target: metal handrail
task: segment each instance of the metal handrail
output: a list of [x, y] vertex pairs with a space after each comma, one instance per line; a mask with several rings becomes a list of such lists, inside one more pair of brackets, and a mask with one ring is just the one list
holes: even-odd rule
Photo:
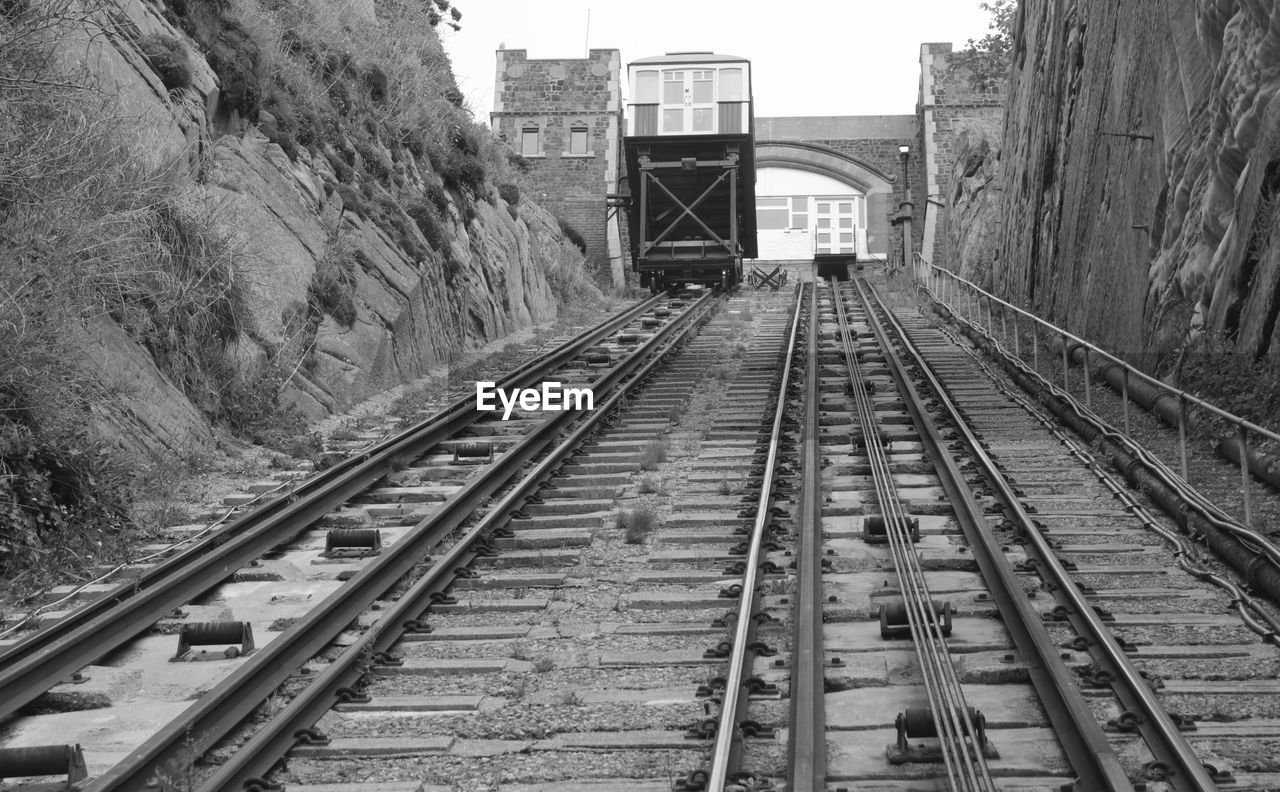
[[[1082, 350], [1085, 407], [1091, 409], [1090, 375], [1091, 355], [1102, 360], [1104, 367], [1117, 367], [1122, 371], [1120, 388], [1123, 404], [1125, 431], [1129, 431], [1130, 378], [1134, 377], [1157, 393], [1150, 408], [1155, 412], [1160, 399], [1173, 396], [1178, 402], [1177, 426], [1179, 433], [1180, 474], [1183, 482], [1189, 484], [1187, 405], [1193, 405], [1234, 425], [1238, 450], [1243, 508], [1243, 525], [1252, 525], [1252, 508], [1250, 488], [1250, 462], [1258, 466], [1254, 474], [1273, 483], [1264, 464], [1250, 458], [1249, 433], [1280, 443], [1280, 434], [1218, 407], [1182, 389], [1171, 387], [1103, 349], [1029, 312], [995, 296], [968, 280], [931, 262], [917, 252], [913, 276], [917, 287], [954, 314], [963, 316], [1007, 354], [1008, 348], [995, 337], [992, 305], [1002, 306], [1001, 321], [1007, 345], [1008, 328], [1003, 319], [1009, 311], [1014, 315], [1014, 357], [1022, 358], [1018, 343], [1019, 327], [1018, 316], [1025, 316], [1032, 321], [1033, 369], [1038, 366], [1037, 327], [1062, 340], [1063, 387], [1069, 391], [1068, 360], [1076, 348]], [[952, 301], [958, 302], [953, 294], [949, 302], [945, 277], [951, 280], [953, 292], [963, 286], [969, 290], [978, 304], [976, 311], [967, 306], [962, 312]], [[1232, 444], [1227, 438], [1220, 438], [1220, 453], [1230, 459], [1229, 453], [1223, 449]], [[981, 302], [987, 300], [986, 324], [982, 322]], [[1164, 418], [1172, 424], [1173, 418]]]
[[[1147, 383], [1216, 415], [1253, 433], [1280, 443], [1280, 433], [1268, 429], [1216, 406], [1184, 390], [1172, 387], [1158, 379], [1146, 374], [1132, 365], [1101, 348], [1031, 313], [995, 296], [968, 280], [944, 268], [934, 264], [917, 252], [915, 256], [922, 263], [935, 272], [943, 274], [964, 285], [984, 297], [1030, 319], [1036, 324], [1097, 354], [1104, 359], [1120, 366]], [[925, 286], [933, 298], [946, 304], [934, 290]]]

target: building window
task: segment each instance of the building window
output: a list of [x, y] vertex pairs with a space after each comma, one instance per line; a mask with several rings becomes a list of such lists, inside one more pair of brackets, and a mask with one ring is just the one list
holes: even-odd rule
[[574, 155], [584, 155], [588, 154], [588, 129], [584, 126], [576, 125], [571, 128], [569, 136], [569, 154]]
[[791, 199], [791, 210], [790, 229], [807, 230], [809, 229], [808, 201], [808, 196], [793, 196]]
[[541, 154], [540, 133], [538, 126], [529, 124], [522, 127], [520, 139], [520, 154], [527, 156]]
[[757, 216], [757, 230], [784, 230], [788, 227], [789, 199], [785, 197], [758, 197], [756, 202]]

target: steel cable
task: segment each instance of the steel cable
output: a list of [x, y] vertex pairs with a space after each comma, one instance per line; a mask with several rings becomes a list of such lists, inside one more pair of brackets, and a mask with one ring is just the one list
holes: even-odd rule
[[995, 790], [980, 739], [962, 691], [918, 556], [911, 547], [911, 524], [898, 495], [858, 358], [858, 349], [851, 332], [842, 293], [832, 279], [831, 288], [842, 344], [849, 369], [851, 386], [886, 535], [903, 599], [914, 651], [920, 666], [925, 689], [950, 787], [954, 790]]

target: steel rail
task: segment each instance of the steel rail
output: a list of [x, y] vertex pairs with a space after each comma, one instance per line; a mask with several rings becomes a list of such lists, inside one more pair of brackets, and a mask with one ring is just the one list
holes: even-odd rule
[[807, 337], [804, 418], [802, 434], [802, 483], [799, 495], [797, 576], [792, 657], [788, 745], [789, 789], [793, 792], [825, 792], [826, 772], [823, 606], [822, 589], [821, 462], [819, 414], [818, 328], [817, 287], [815, 283], [811, 288], [811, 301]]
[[909, 518], [898, 494], [857, 354], [841, 292], [834, 277], [830, 282], [841, 338], [873, 479], [907, 616], [914, 649], [919, 663], [951, 789], [995, 790], [974, 720], [970, 712], [936, 612], [926, 578], [911, 545]]
[[[1275, 644], [1280, 643], [1280, 621], [1263, 607], [1260, 602], [1235, 583], [1204, 567], [1196, 566], [1195, 562], [1200, 560], [1196, 547], [1189, 539], [1165, 527], [1102, 467], [1097, 459], [1068, 434], [1068, 430], [1053, 421], [1028, 400], [1028, 396], [1020, 390], [1016, 392], [997, 384], [1001, 392], [1024, 409], [1071, 451], [1079, 460], [1090, 468], [1101, 483], [1147, 528], [1173, 546], [1178, 567], [1202, 580], [1212, 583], [1227, 592], [1242, 621], [1265, 641]], [[994, 378], [992, 370], [975, 349], [966, 350], [977, 366]], [[943, 328], [943, 333], [954, 339], [954, 335]], [[997, 348], [999, 352], [1007, 357], [1007, 350]]]
[[[976, 500], [936, 424], [926, 416], [923, 400], [906, 378], [904, 360], [891, 343], [883, 344], [893, 363], [891, 369], [924, 444], [936, 463], [938, 474], [984, 579], [988, 584], [1005, 626], [1020, 654], [1027, 658], [1027, 671], [1060, 744], [1078, 778], [1078, 788], [1120, 792], [1133, 792], [1133, 785], [1079, 689], [1030, 601], [990, 529]], [[895, 316], [874, 295], [874, 304], [882, 311], [909, 360], [918, 368], [932, 397], [948, 415], [972, 457], [989, 480], [1005, 480], [964, 421], [954, 403]], [[888, 332], [875, 312], [868, 310], [868, 319], [878, 337], [888, 339]], [[1022, 512], [1031, 531], [1038, 531], [1006, 484], [1006, 493], [1013, 508]], [[859, 283], [860, 296], [869, 307], [873, 303]], [[1085, 613], [1097, 619], [1092, 609], [1085, 605]]]
[[[343, 691], [356, 689], [371, 657], [384, 659], [404, 635], [417, 627], [417, 622], [431, 607], [434, 597], [452, 585], [459, 571], [479, 555], [479, 543], [484, 543], [533, 494], [551, 480], [583, 441], [604, 421], [611, 417], [613, 410], [668, 357], [664, 354], [652, 355], [634, 375], [569, 432], [569, 436], [540, 461], [449, 548], [403, 595], [383, 610], [378, 621], [367, 629], [277, 714], [258, 728], [245, 744], [198, 787], [199, 792], [242, 792], [255, 787], [268, 788], [265, 776], [295, 746], [310, 739], [308, 730], [341, 699]], [[664, 351], [674, 349], [700, 322], [694, 317]]]
[[[203, 750], [237, 726], [304, 663], [325, 648], [377, 599], [422, 561], [436, 544], [465, 521], [484, 502], [577, 419], [577, 413], [564, 411], [543, 422], [534, 433], [503, 454], [484, 475], [473, 479], [378, 557], [374, 558], [346, 583], [272, 641], [247, 658], [244, 663], [111, 769], [85, 786], [86, 792], [131, 791], [146, 788], [150, 775], [180, 751]], [[714, 297], [709, 293], [659, 331], [631, 355], [592, 384], [593, 391], [608, 392], [620, 383], [681, 329], [691, 327], [709, 308]]]
[[762, 541], [769, 520], [774, 493], [774, 482], [783, 432], [783, 420], [787, 406], [787, 392], [793, 369], [793, 361], [804, 302], [804, 291], [798, 288], [779, 393], [773, 416], [768, 452], [761, 483], [760, 495], [753, 524], [741, 587], [742, 591], [734, 631], [733, 647], [730, 656], [722, 706], [716, 733], [711, 767], [708, 773], [706, 787], [711, 792], [722, 792], [739, 763], [743, 737], [740, 731], [738, 713], [744, 710], [749, 692], [745, 684], [746, 674], [756, 653], [748, 647], [753, 634], [759, 596], [757, 580], [763, 552]]
[[[1169, 783], [1172, 788], [1198, 792], [1217, 790], [1217, 784], [1187, 741], [1138, 670], [1066, 570], [1002, 473], [998, 472], [967, 426], [957, 419], [956, 424], [966, 443], [973, 443], [972, 454], [1005, 506], [1005, 512], [1019, 528], [1039, 562], [1038, 572], [1066, 602], [1071, 624], [1089, 643], [1096, 656], [1115, 678], [1110, 687], [1125, 709], [1138, 714], [1137, 728], [1154, 757], [1173, 770]], [[907, 346], [905, 331], [897, 324], [897, 332]], [[923, 358], [915, 358], [924, 367]], [[954, 406], [946, 399], [948, 409]]]
[[[286, 496], [268, 502], [195, 545], [143, 572], [139, 578], [127, 582], [0, 652], [0, 722], [56, 684], [149, 628], [160, 618], [225, 579], [231, 573], [279, 544], [290, 540], [315, 521], [391, 472], [397, 458], [422, 454], [480, 416], [471, 398], [462, 398], [429, 419], [306, 480]], [[503, 388], [527, 386], [605, 338], [659, 302], [661, 294], [599, 324], [544, 355], [524, 364], [500, 381]]]

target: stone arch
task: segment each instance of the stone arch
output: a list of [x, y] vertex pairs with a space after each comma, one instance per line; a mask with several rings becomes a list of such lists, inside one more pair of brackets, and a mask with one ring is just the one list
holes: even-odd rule
[[895, 176], [884, 173], [874, 166], [824, 145], [794, 141], [757, 141], [755, 147], [755, 164], [757, 168], [768, 167], [782, 167], [808, 171], [835, 178], [866, 194], [891, 192], [897, 180]]
[[885, 255], [890, 237], [889, 214], [892, 210], [892, 194], [899, 180], [862, 160], [821, 144], [789, 140], [757, 140], [754, 150], [756, 168], [786, 168], [810, 172], [829, 177], [848, 185], [866, 196], [868, 247], [873, 254]]

